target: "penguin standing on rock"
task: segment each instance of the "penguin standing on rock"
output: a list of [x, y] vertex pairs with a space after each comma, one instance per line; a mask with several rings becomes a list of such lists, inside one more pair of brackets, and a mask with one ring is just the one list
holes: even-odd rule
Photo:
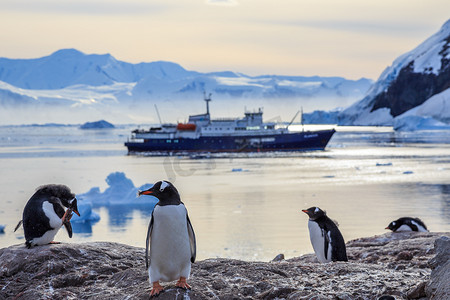
[[428, 232], [428, 230], [426, 226], [419, 218], [403, 217], [391, 222], [385, 229], [388, 229], [393, 231], [394, 232], [409, 231], [424, 232]]
[[73, 212], [80, 216], [77, 206], [77, 200], [74, 195], [66, 185], [50, 184], [48, 185], [40, 186], [28, 201], [24, 209], [22, 219], [15, 228], [15, 232], [23, 223], [24, 232], [26, 241], [25, 244], [28, 248], [39, 245], [43, 245], [58, 242], [53, 242], [54, 237], [64, 224], [70, 238], [72, 237], [72, 227], [70, 221]]
[[309, 216], [308, 229], [309, 227], [310, 238], [313, 248], [317, 257], [320, 262], [325, 263], [333, 261], [348, 261], [344, 239], [336, 224], [326, 215], [326, 212], [317, 207], [312, 207], [302, 211]]
[[153, 210], [147, 234], [146, 247], [146, 266], [148, 270], [150, 282], [152, 285], [151, 297], [159, 295], [163, 288], [158, 281], [168, 282], [178, 280], [176, 286], [185, 289], [191, 289], [186, 281], [190, 274], [191, 264], [195, 261], [196, 255], [196, 243], [194, 231], [188, 216], [187, 210], [180, 198], [178, 191], [169, 181], [159, 181], [153, 185], [153, 187], [145, 191], [139, 191], [138, 195], [151, 195], [157, 198], [159, 201]]

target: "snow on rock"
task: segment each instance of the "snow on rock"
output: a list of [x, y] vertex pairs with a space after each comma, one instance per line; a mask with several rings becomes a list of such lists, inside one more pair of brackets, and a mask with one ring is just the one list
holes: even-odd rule
[[89, 201], [93, 207], [116, 205], [125, 205], [138, 206], [140, 205], [153, 206], [159, 201], [153, 196], [138, 197], [137, 194], [139, 190], [144, 190], [150, 188], [153, 184], [145, 184], [138, 188], [134, 186], [133, 182], [122, 172], [115, 172], [108, 175], [106, 179], [108, 186], [102, 193], [99, 187], [94, 187], [84, 194], [77, 195], [77, 198], [83, 201]]
[[[450, 19], [440, 28], [440, 30], [411, 51], [404, 54], [397, 58], [390, 67], [386, 68], [362, 100], [355, 103], [340, 113], [338, 117], [340, 125], [394, 125], [394, 118], [426, 102], [433, 96], [443, 92], [448, 87], [447, 83], [450, 72], [450, 66], [449, 62], [450, 56]], [[450, 108], [446, 112], [442, 108], [435, 111], [429, 111], [430, 115], [421, 116], [432, 116], [441, 122], [449, 122], [440, 118], [436, 118], [435, 114], [449, 114]]]
[[442, 123], [446, 123], [448, 127], [450, 123], [450, 88], [442, 92], [433, 96], [421, 105], [414, 108], [404, 113], [395, 119], [398, 120], [403, 118], [415, 116], [427, 118], [427, 117], [432, 118], [437, 121], [437, 126], [442, 128]]

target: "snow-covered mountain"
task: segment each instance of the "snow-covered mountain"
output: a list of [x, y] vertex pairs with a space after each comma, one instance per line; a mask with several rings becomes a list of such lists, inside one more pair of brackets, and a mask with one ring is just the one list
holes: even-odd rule
[[256, 108], [264, 106], [266, 117], [277, 117], [286, 120], [292, 117], [302, 105], [305, 110], [324, 109], [348, 106], [366, 93], [372, 82], [368, 79], [350, 80], [340, 77], [327, 77], [279, 76], [275, 75], [253, 76], [232, 72], [201, 73], [187, 70], [175, 63], [161, 61], [157, 62], [133, 64], [116, 60], [112, 55], [85, 54], [72, 48], [58, 51], [48, 56], [35, 59], [16, 59], [0, 58], [0, 123], [37, 122], [81, 123], [98, 119], [105, 119], [117, 123], [142, 122], [153, 123], [158, 121], [153, 105], [157, 104], [165, 121], [174, 121], [181, 118], [187, 118], [189, 114], [204, 112], [203, 91], [213, 94], [212, 108], [216, 116], [240, 116], [245, 108]]
[[398, 57], [390, 67], [386, 68], [362, 100], [357, 102], [346, 109], [339, 114], [339, 125], [388, 125], [401, 124], [395, 120], [409, 116], [412, 123], [411, 115], [415, 114], [419, 119], [415, 118], [416, 123], [421, 117], [426, 118], [431, 117], [437, 122], [450, 123], [450, 99], [449, 95], [450, 83], [450, 19], [441, 28], [441, 29], [413, 50]]

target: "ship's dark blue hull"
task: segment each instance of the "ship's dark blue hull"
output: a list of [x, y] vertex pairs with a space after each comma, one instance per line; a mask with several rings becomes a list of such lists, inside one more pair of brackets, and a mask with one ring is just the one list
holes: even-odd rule
[[297, 132], [293, 132], [281, 134], [257, 136], [231, 136], [209, 137], [201, 137], [197, 139], [187, 138], [165, 139], [148, 139], [141, 142], [128, 141], [125, 144], [129, 152], [159, 152], [163, 153], [190, 152], [247, 152], [270, 151], [291, 151], [314, 150], [323, 150], [336, 130], [332, 129], [329, 130]]

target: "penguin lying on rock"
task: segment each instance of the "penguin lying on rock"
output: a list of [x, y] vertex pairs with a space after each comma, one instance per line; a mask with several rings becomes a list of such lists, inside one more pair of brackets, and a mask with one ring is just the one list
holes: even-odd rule
[[194, 231], [188, 216], [187, 210], [180, 198], [178, 191], [169, 181], [159, 181], [151, 188], [145, 191], [139, 191], [138, 195], [151, 195], [159, 199], [152, 213], [147, 233], [146, 248], [146, 266], [148, 270], [150, 282], [152, 285], [151, 297], [159, 295], [163, 288], [158, 281], [168, 282], [178, 280], [176, 286], [185, 289], [191, 289], [186, 281], [190, 274], [191, 264], [195, 261], [196, 255], [196, 243]]
[[411, 231], [424, 232], [428, 232], [428, 230], [426, 226], [419, 218], [403, 217], [391, 222], [385, 229], [388, 229], [394, 231], [392, 232]]
[[[62, 225], [64, 225], [70, 238], [72, 237], [72, 227], [70, 221], [73, 212], [80, 216], [77, 206], [77, 200], [74, 195], [66, 185], [49, 184], [49, 185], [40, 186], [28, 201], [24, 209], [22, 219], [15, 228], [14, 232], [23, 224], [24, 231], [27, 249], [37, 245], [43, 245], [51, 243], [57, 243], [52, 241]], [[63, 209], [67, 206], [67, 210]]]
[[326, 212], [317, 207], [312, 207], [302, 211], [309, 216], [308, 226], [310, 235], [310, 239], [314, 250], [317, 257], [320, 262], [325, 263], [333, 261], [348, 261], [344, 239], [336, 224], [326, 215]]

